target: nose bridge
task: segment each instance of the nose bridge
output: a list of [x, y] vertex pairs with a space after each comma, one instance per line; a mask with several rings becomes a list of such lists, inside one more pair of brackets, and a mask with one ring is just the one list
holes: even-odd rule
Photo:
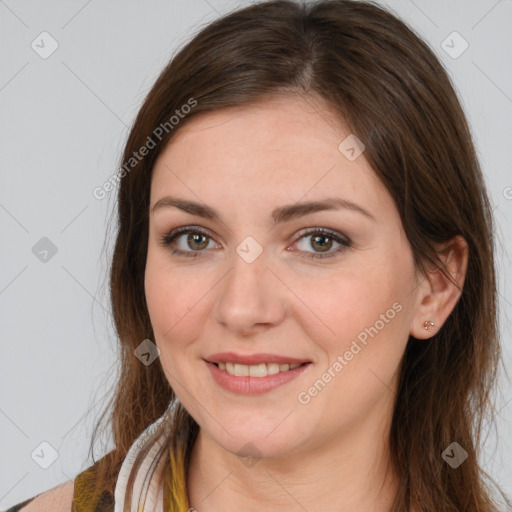
[[263, 251], [263, 247], [253, 239], [251, 240], [245, 240], [237, 246], [232, 256], [232, 266], [224, 284], [223, 297], [228, 301], [233, 299], [240, 308], [252, 305], [252, 309], [256, 307], [260, 300], [264, 300], [268, 292], [266, 289], [267, 273], [266, 265], [268, 264], [267, 253]]
[[283, 304], [278, 298], [280, 292], [274, 276], [268, 269], [268, 254], [258, 242], [253, 237], [247, 237], [236, 248], [232, 255], [232, 262], [231, 269], [225, 277], [223, 284], [220, 288], [216, 300], [216, 315], [218, 321], [233, 330], [249, 330], [256, 324], [269, 324], [277, 321], [282, 314]]

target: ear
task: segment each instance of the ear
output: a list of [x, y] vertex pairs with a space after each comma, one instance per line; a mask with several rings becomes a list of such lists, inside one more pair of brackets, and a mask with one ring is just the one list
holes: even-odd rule
[[[460, 297], [466, 274], [468, 259], [468, 244], [462, 236], [458, 235], [449, 241], [437, 246], [436, 251], [438, 256], [444, 263], [448, 272], [457, 284], [457, 286], [437, 268], [428, 271], [419, 289], [419, 303], [411, 325], [410, 335], [418, 339], [429, 339], [438, 332], [456, 305]], [[434, 326], [428, 325], [425, 329], [425, 322], [433, 322]]]

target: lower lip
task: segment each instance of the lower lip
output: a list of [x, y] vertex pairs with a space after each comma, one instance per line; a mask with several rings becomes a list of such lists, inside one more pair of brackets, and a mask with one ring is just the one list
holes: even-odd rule
[[227, 390], [238, 394], [249, 395], [257, 395], [265, 393], [272, 390], [293, 380], [306, 370], [311, 365], [309, 363], [304, 364], [292, 370], [281, 372], [263, 377], [254, 377], [246, 376], [242, 377], [229, 374], [227, 371], [219, 369], [214, 363], [207, 362], [208, 367], [215, 381], [222, 387]]

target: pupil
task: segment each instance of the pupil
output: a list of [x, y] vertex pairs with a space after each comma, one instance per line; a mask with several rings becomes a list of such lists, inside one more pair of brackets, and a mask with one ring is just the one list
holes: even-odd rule
[[198, 248], [203, 248], [208, 244], [203, 241], [202, 245], [200, 242], [201, 237], [206, 239], [206, 237], [204, 235], [200, 234], [192, 234], [190, 235], [189, 236], [189, 242], [191, 238], [193, 244], [198, 244], [201, 246]]
[[313, 239], [313, 243], [318, 243], [318, 240], [322, 240], [323, 239], [328, 241], [325, 243], [319, 243], [320, 249], [321, 247], [321, 252], [325, 252], [324, 251], [329, 249], [331, 241], [330, 241], [329, 237], [325, 236], [315, 236]]

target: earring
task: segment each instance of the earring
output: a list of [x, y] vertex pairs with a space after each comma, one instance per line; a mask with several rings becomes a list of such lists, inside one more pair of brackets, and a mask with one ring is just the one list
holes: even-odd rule
[[425, 321], [424, 324], [424, 329], [427, 330], [428, 330], [435, 325], [433, 321]]

